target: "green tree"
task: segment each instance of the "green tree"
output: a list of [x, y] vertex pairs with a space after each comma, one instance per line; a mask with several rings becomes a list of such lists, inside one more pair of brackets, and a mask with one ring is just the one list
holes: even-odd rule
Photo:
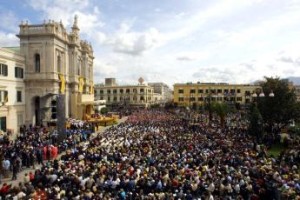
[[[265, 94], [265, 98], [257, 98], [257, 104], [262, 117], [268, 128], [272, 127], [274, 123], [281, 124], [281, 128], [289, 124], [291, 120], [299, 118], [300, 108], [299, 104], [297, 104], [296, 99], [296, 95], [294, 89], [289, 89], [288, 81], [281, 79], [277, 77], [276, 78], [270, 77], [265, 77], [265, 81], [261, 83], [262, 89]], [[269, 95], [272, 91], [274, 93], [274, 97], [270, 97]]]
[[107, 114], [108, 112], [108, 108], [107, 107], [103, 107], [102, 109], [101, 107], [100, 113], [103, 114]]
[[249, 121], [249, 126], [248, 130], [250, 134], [256, 137], [257, 141], [259, 141], [261, 137], [263, 132], [262, 133], [263, 127], [263, 119], [261, 114], [255, 103], [253, 103], [250, 108]]
[[209, 123], [211, 123], [212, 119], [213, 109], [213, 105], [211, 101], [211, 97], [209, 96], [205, 101], [208, 101], [206, 102], [205, 102], [204, 107], [207, 112], [208, 110], [209, 118]]
[[216, 103], [211, 104], [212, 106], [212, 112], [216, 113], [219, 116], [220, 120], [220, 124], [223, 129], [225, 126], [225, 119], [229, 111], [229, 108], [227, 104], [223, 103], [216, 102]]

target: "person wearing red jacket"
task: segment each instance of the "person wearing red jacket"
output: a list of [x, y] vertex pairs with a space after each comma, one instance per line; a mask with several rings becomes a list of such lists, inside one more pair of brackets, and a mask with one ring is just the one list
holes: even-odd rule
[[3, 184], [0, 190], [0, 195], [2, 198], [3, 200], [5, 196], [6, 196], [9, 191], [11, 187], [11, 185], [6, 184], [8, 183], [3, 183]]

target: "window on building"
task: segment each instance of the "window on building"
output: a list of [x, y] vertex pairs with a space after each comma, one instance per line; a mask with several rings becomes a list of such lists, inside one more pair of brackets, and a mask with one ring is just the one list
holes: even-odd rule
[[23, 78], [24, 76], [24, 69], [20, 67], [15, 67], [15, 78]]
[[4, 90], [0, 90], [0, 102], [3, 103], [7, 102], [8, 100], [8, 91]]
[[142, 89], [144, 88], [140, 89], [140, 93], [144, 93], [144, 89]]
[[222, 89], [217, 89], [217, 93], [219, 94], [222, 93]]
[[107, 101], [109, 102], [110, 101], [110, 97], [107, 97]]
[[230, 97], [230, 101], [235, 101], [235, 97]]
[[17, 91], [17, 102], [22, 102], [22, 91]]
[[191, 89], [190, 92], [191, 93], [193, 94], [197, 92], [196, 91], [195, 89]]
[[209, 90], [207, 89], [206, 88], [205, 93], [209, 93]]
[[195, 97], [190, 97], [190, 101], [192, 102], [197, 100], [196, 99]]
[[242, 97], [237, 97], [237, 101], [242, 101]]
[[129, 94], [130, 93], [130, 89], [126, 89], [126, 93]]
[[251, 94], [251, 92], [249, 91], [245, 91], [245, 95], [248, 96], [252, 95]]
[[123, 94], [124, 90], [122, 89], [120, 89], [120, 93]]
[[114, 96], [113, 98], [113, 102], [114, 100], [116, 103], [117, 99], [117, 96]]
[[216, 93], [216, 90], [215, 89], [211, 89], [211, 93], [214, 94]]
[[114, 89], [113, 92], [113, 94], [117, 94], [117, 89]]
[[61, 61], [61, 57], [59, 54], [57, 57], [57, 72], [61, 73], [62, 71]]
[[203, 93], [203, 89], [199, 89], [198, 92], [199, 93]]
[[229, 90], [228, 92], [228, 89], [224, 89], [224, 94], [228, 94]]
[[104, 100], [104, 97], [102, 96], [100, 96], [100, 100]]
[[183, 89], [179, 89], [178, 92], [179, 94], [183, 94], [184, 92], [184, 90]]
[[133, 93], [137, 93], [137, 89], [133, 89]]
[[230, 92], [231, 94], [235, 94], [235, 89], [231, 89]]
[[143, 95], [142, 97], [141, 95], [140, 100], [143, 101], [145, 100]]
[[0, 64], [0, 75], [4, 76], [8, 76], [8, 66], [5, 64]]
[[80, 76], [81, 68], [81, 60], [82, 59], [78, 58], [77, 63], [77, 75]]
[[100, 94], [103, 94], [103, 90], [100, 90]]
[[179, 97], [178, 100], [179, 102], [183, 102], [184, 100], [184, 98], [183, 97]]
[[241, 90], [239, 89], [237, 89], [237, 93], [241, 93]]
[[3, 130], [1, 131], [6, 132], [6, 117], [0, 117], [0, 130]]
[[205, 99], [202, 97], [198, 97], [198, 101], [203, 101]]
[[107, 91], [107, 94], [111, 94], [111, 90], [109, 88]]
[[35, 54], [34, 58], [35, 60], [35, 72], [38, 73], [40, 72], [40, 55], [39, 54]]

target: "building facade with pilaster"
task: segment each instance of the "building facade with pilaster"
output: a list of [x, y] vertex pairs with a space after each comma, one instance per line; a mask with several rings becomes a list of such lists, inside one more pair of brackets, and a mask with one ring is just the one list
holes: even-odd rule
[[83, 118], [85, 114], [93, 112], [93, 103], [94, 99], [93, 90], [93, 59], [94, 59], [92, 46], [86, 41], [81, 40], [79, 35], [78, 20], [75, 16], [73, 25], [69, 34], [62, 23], [50, 20], [41, 24], [35, 24], [21, 23], [19, 34], [17, 35], [20, 39], [20, 52], [25, 56], [25, 95], [26, 109], [25, 124], [41, 125], [56, 119], [51, 110], [52, 105], [56, 100], [58, 96], [64, 97], [63, 100], [65, 117], [70, 117], [79, 119]]
[[13, 139], [16, 135], [19, 130], [20, 125], [23, 125], [25, 121], [25, 86], [24, 82], [25, 60], [24, 55], [21, 54], [19, 48], [0, 48], [0, 131], [10, 133]]

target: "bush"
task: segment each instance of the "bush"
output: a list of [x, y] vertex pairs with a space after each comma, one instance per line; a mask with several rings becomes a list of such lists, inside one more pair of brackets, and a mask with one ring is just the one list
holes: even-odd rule
[[103, 107], [100, 111], [100, 113], [104, 115], [108, 113], [108, 108], [107, 107]]

